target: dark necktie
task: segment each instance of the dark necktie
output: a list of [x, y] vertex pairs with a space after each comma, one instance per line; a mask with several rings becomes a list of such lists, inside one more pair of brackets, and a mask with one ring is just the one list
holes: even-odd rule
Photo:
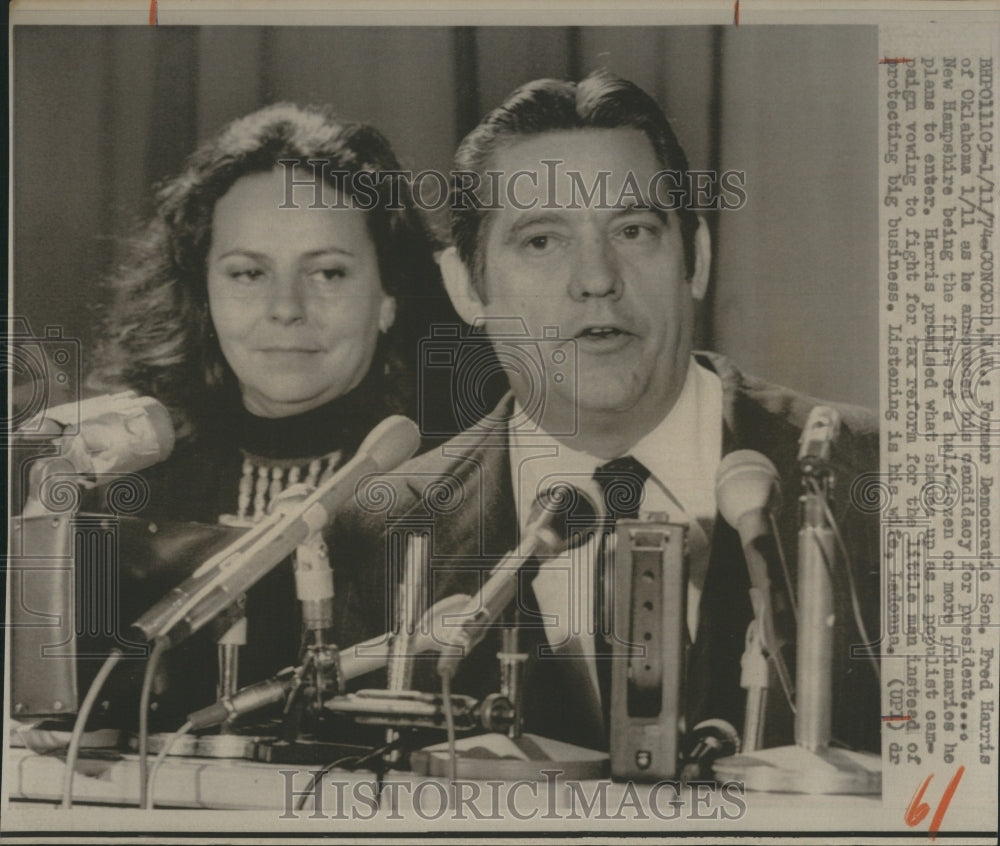
[[595, 570], [594, 610], [596, 665], [606, 728], [610, 711], [611, 671], [611, 645], [609, 641], [614, 606], [613, 583], [613, 557], [608, 553], [611, 543], [609, 537], [614, 531], [617, 520], [636, 518], [644, 496], [644, 485], [650, 474], [650, 470], [630, 455], [611, 461], [597, 468], [593, 476], [601, 489], [607, 516]]

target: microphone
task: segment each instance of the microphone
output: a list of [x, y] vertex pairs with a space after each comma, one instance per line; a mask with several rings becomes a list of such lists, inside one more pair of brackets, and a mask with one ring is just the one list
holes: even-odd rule
[[593, 499], [581, 490], [569, 484], [558, 484], [541, 493], [533, 506], [519, 545], [501, 559], [477, 594], [469, 601], [458, 624], [445, 629], [437, 671], [440, 676], [453, 676], [462, 660], [484, 637], [488, 628], [514, 599], [518, 589], [518, 574], [528, 560], [534, 558], [542, 562], [566, 551], [571, 518], [578, 527], [589, 525], [596, 527], [598, 508]]
[[801, 436], [798, 460], [802, 472], [807, 475], [820, 475], [828, 470], [832, 446], [839, 434], [841, 419], [838, 411], [828, 406], [816, 406], [811, 410]]
[[751, 450], [739, 450], [725, 456], [719, 466], [716, 481], [716, 497], [720, 514], [739, 534], [751, 583], [751, 600], [761, 629], [760, 633], [764, 647], [775, 659], [775, 664], [783, 685], [790, 692], [790, 677], [779, 654], [773, 615], [768, 562], [778, 560], [776, 540], [773, 533], [771, 515], [780, 505], [779, 475], [773, 463], [761, 453]]
[[[270, 679], [246, 687], [231, 695], [188, 715], [193, 731], [205, 729], [253, 712], [282, 701], [289, 692], [296, 680], [295, 670], [288, 668]], [[340, 676], [344, 683], [387, 666], [390, 654], [386, 646], [387, 634], [382, 634], [340, 652]], [[443, 598], [427, 611], [407, 646], [413, 656], [440, 648], [441, 619], [444, 614], [456, 612], [467, 605], [469, 597], [461, 593]]]
[[291, 689], [296, 680], [294, 670], [288, 668], [270, 679], [243, 688], [231, 695], [222, 698], [213, 704], [188, 715], [191, 731], [197, 731], [216, 726], [282, 701]]
[[187, 579], [137, 620], [133, 627], [145, 639], [167, 638], [168, 645], [175, 645], [200, 629], [290, 554], [313, 533], [321, 531], [354, 493], [359, 482], [366, 476], [390, 471], [412, 456], [420, 445], [420, 434], [417, 425], [407, 417], [397, 415], [387, 418], [375, 427], [360, 446], [356, 455], [326, 482], [301, 501], [275, 503], [277, 509], [233, 544], [205, 562]]
[[55, 437], [55, 443], [61, 447], [59, 458], [69, 461], [75, 474], [83, 475], [138, 472], [170, 457], [175, 441], [174, 430], [168, 410], [156, 398], [139, 396], [135, 391], [126, 391], [50, 408], [21, 428], [18, 434], [26, 437], [40, 432]]
[[738, 532], [746, 557], [751, 583], [754, 588], [769, 592], [769, 573], [767, 562], [776, 552], [770, 516], [780, 504], [779, 475], [772, 462], [761, 453], [751, 450], [739, 450], [725, 456], [719, 466], [716, 478], [716, 495], [719, 511], [728, 524]]

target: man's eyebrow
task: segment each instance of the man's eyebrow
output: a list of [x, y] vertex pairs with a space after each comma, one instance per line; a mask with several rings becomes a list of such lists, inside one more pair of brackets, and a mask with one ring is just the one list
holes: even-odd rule
[[669, 219], [667, 210], [662, 208], [655, 204], [647, 203], [640, 204], [634, 198], [630, 198], [613, 209], [612, 220], [631, 215], [645, 213], [654, 213], [665, 225], [669, 225]]

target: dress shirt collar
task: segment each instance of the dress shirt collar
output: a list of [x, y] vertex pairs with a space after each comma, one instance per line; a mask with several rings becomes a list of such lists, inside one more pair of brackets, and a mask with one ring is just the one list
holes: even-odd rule
[[[701, 366], [692, 357], [683, 387], [673, 408], [655, 428], [622, 455], [632, 455], [650, 470], [651, 480], [666, 491], [668, 500], [690, 517], [712, 520], [715, 514], [715, 475], [721, 458], [723, 397], [721, 381], [716, 374]], [[594, 471], [607, 461], [569, 447], [544, 432], [525, 434], [523, 430], [510, 430], [510, 450], [513, 485], [517, 502], [519, 522], [523, 525], [535, 494], [545, 482], [562, 478], [598, 497], [597, 485], [591, 481]], [[515, 417], [521, 408], [515, 403]]]

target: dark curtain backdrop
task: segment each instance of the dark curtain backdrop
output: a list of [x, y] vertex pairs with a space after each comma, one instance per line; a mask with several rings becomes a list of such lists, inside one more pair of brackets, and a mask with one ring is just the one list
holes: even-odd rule
[[743, 211], [718, 213], [709, 220], [715, 240], [713, 287], [701, 332], [701, 344], [731, 354], [747, 371], [826, 398], [875, 405], [877, 394], [877, 287], [876, 30], [872, 27], [784, 27], [581, 28], [17, 27], [14, 36], [14, 314], [27, 318], [36, 336], [47, 326], [60, 326], [65, 337], [81, 339], [85, 372], [101, 299], [101, 280], [116, 259], [123, 239], [151, 207], [152, 185], [176, 172], [189, 151], [236, 116], [276, 100], [332, 104], [346, 118], [374, 122], [392, 141], [406, 168], [448, 170], [456, 142], [517, 85], [538, 76], [575, 77], [603, 67], [639, 83], [667, 109], [694, 168], [746, 171], [748, 202]]

